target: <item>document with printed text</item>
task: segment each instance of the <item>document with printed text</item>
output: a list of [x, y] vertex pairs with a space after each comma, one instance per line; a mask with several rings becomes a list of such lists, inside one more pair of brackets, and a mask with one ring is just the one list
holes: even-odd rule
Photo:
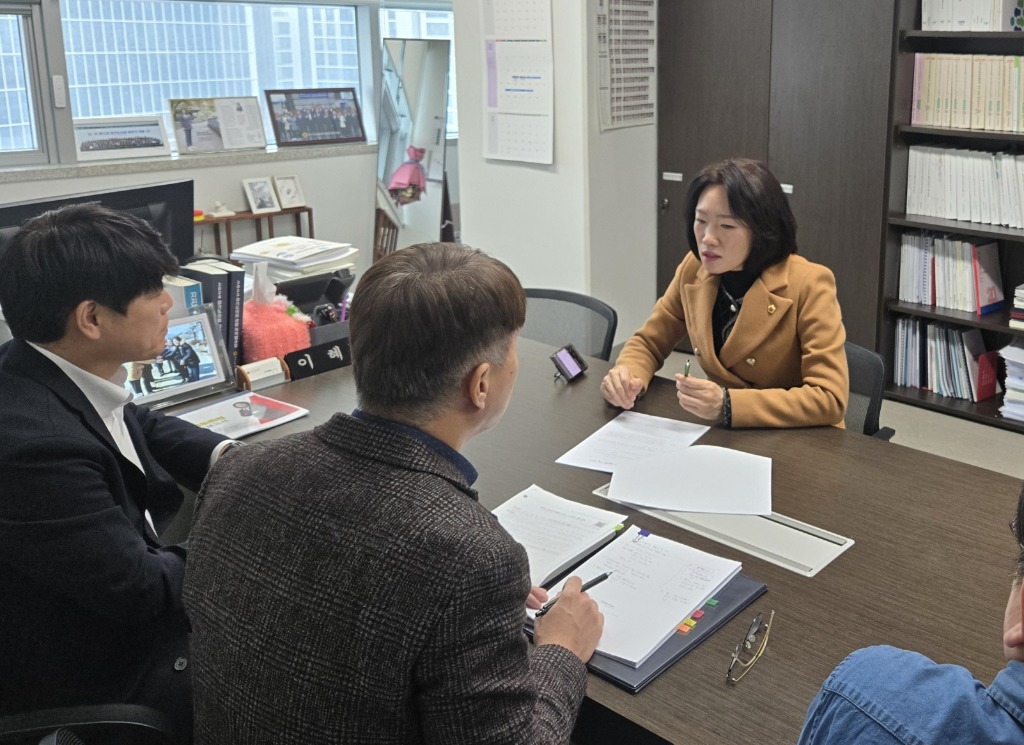
[[709, 430], [707, 426], [627, 411], [620, 415], [557, 459], [557, 463], [613, 473], [620, 465], [662, 453], [679, 453], [689, 446]]

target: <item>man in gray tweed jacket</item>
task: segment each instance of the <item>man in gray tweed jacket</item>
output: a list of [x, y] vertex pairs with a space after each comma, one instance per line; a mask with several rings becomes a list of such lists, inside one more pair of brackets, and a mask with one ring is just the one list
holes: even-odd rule
[[351, 341], [359, 407], [351, 416], [339, 414], [311, 432], [243, 448], [213, 471], [200, 496], [186, 576], [186, 604], [192, 623], [197, 745], [352, 743], [567, 743], [587, 684], [584, 663], [592, 654], [603, 628], [603, 617], [574, 577], [551, 612], [538, 620], [533, 653], [522, 630], [526, 603], [537, 606], [545, 593], [530, 587], [527, 554], [479, 503], [471, 485], [477, 473], [458, 451], [471, 437], [497, 424], [507, 407], [517, 375], [516, 337], [525, 320], [525, 297], [517, 278], [505, 265], [477, 251], [450, 243], [408, 248], [377, 261], [361, 279], [351, 310]]

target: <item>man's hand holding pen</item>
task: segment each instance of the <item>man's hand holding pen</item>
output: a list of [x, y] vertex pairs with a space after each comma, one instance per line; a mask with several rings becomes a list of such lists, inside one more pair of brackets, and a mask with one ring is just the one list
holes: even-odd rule
[[556, 644], [568, 649], [584, 662], [590, 659], [603, 632], [604, 618], [598, 609], [597, 603], [582, 591], [582, 580], [574, 575], [566, 581], [556, 603], [549, 601], [548, 610], [535, 619], [534, 632], [534, 641], [537, 646]]

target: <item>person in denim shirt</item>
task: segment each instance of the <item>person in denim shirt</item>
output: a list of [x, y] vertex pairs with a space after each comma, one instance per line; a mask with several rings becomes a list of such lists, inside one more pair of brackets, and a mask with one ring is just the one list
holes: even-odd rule
[[966, 669], [955, 665], [940, 665], [918, 653], [887, 646], [879, 646], [858, 650], [845, 659], [826, 680], [810, 707], [798, 745], [825, 745], [830, 743], [885, 745], [892, 743], [911, 744], [1024, 743], [1024, 599], [1021, 586], [1024, 579], [1024, 493], [1022, 489], [1012, 527], [1020, 549], [1016, 571], [1004, 617], [1004, 654], [1008, 664], [987, 688]]

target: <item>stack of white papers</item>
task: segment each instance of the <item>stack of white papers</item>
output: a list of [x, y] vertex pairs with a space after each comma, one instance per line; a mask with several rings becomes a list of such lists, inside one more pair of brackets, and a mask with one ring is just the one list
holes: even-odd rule
[[335, 263], [357, 252], [349, 243], [341, 243], [294, 236], [283, 236], [253, 243], [234, 250], [229, 257], [233, 260], [245, 263], [265, 261], [272, 265], [291, 269], [306, 268], [321, 264]]
[[607, 498], [626, 504], [676, 511], [766, 515], [771, 513], [771, 459], [726, 448], [690, 445], [710, 429], [705, 426], [632, 412], [624, 412], [559, 458], [558, 463], [614, 473]]
[[1017, 338], [1009, 345], [999, 350], [999, 355], [1005, 360], [1006, 372], [1004, 402], [999, 412], [1006, 418], [1018, 420], [1024, 420], [1024, 340]]

